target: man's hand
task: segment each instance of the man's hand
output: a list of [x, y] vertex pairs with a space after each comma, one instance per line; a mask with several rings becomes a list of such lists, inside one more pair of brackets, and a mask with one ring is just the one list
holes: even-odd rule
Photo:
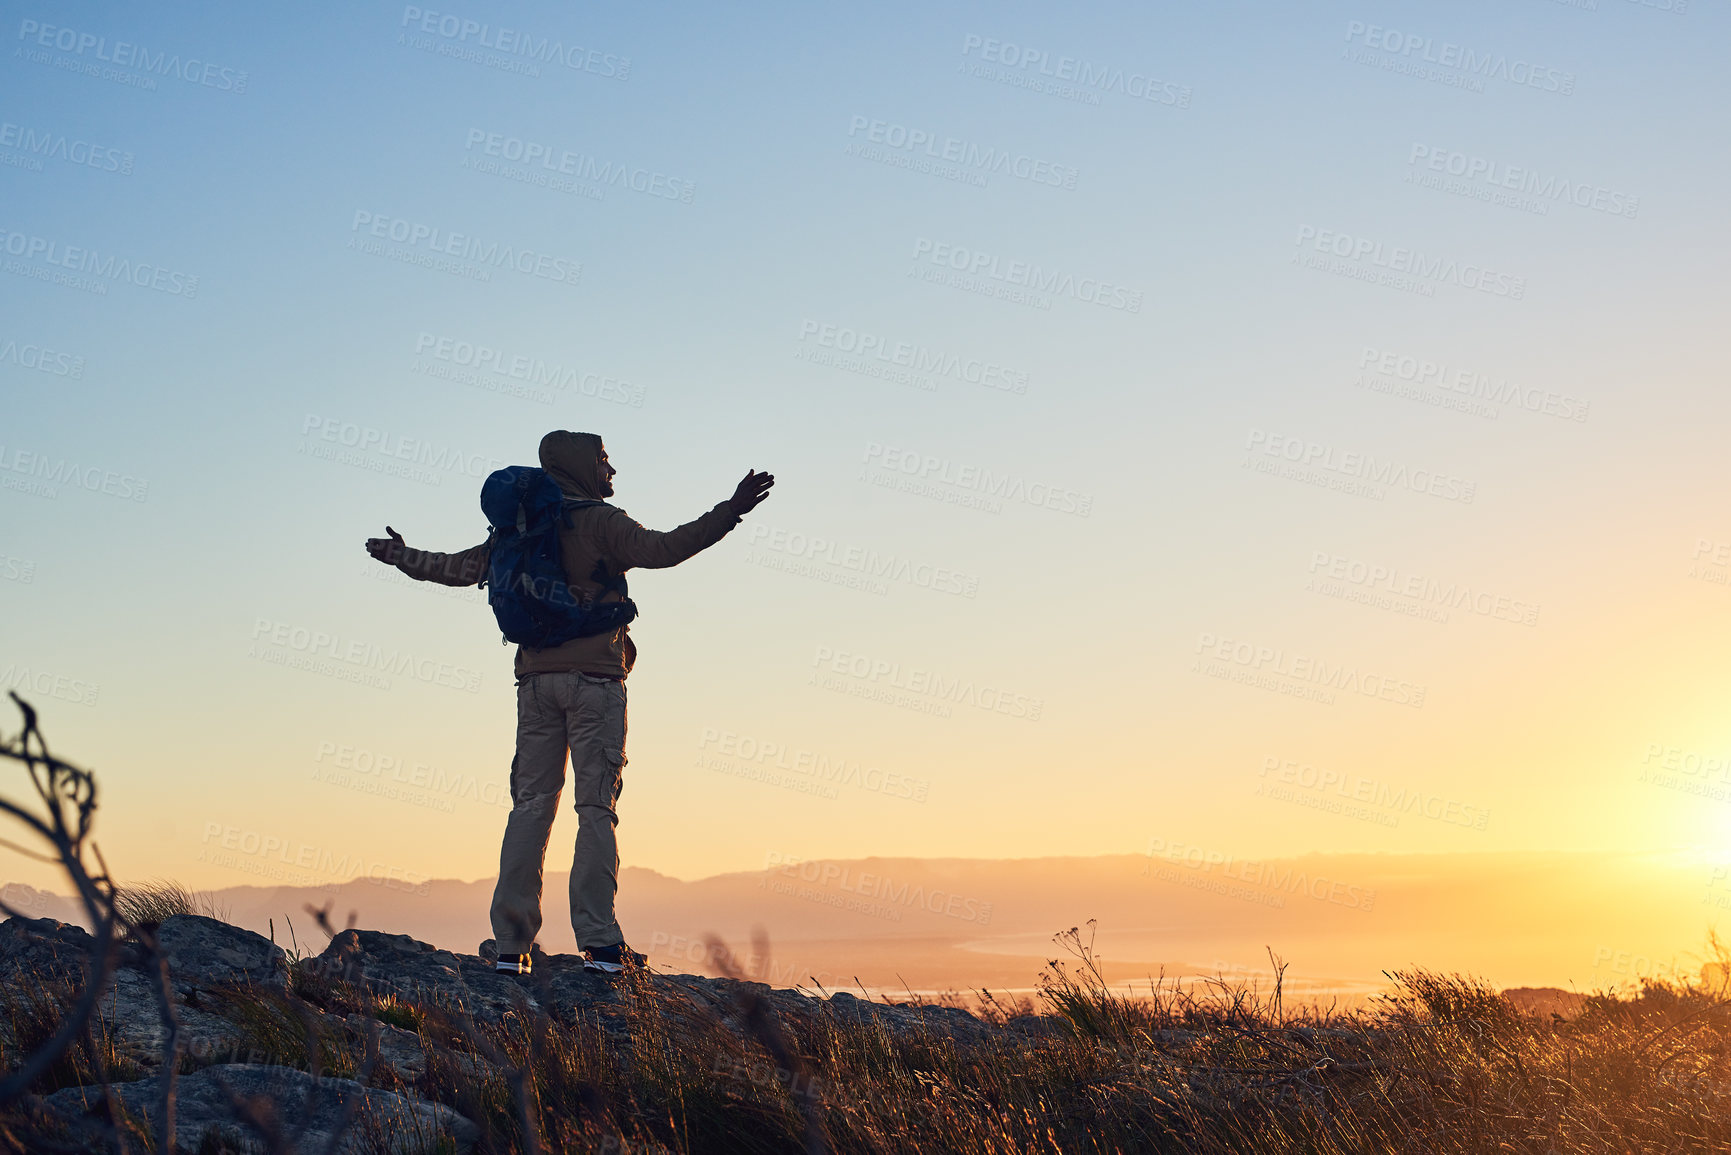
[[407, 548], [403, 538], [392, 527], [386, 526], [387, 538], [369, 538], [365, 544], [367, 551], [372, 557], [382, 563], [395, 566], [402, 559]]
[[775, 481], [773, 474], [748, 471], [728, 503], [736, 517], [743, 517], [764, 500]]

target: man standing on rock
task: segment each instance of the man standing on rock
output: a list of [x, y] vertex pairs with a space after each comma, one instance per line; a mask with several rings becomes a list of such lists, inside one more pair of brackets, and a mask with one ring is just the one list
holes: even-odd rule
[[[529, 974], [532, 947], [540, 928], [544, 858], [565, 776], [566, 752], [569, 748], [579, 826], [570, 880], [570, 909], [573, 928], [587, 968], [614, 973], [645, 958], [628, 949], [614, 913], [619, 858], [615, 830], [626, 734], [626, 680], [637, 655], [626, 625], [543, 649], [519, 646], [516, 657], [518, 728], [510, 781], [513, 804], [502, 843], [499, 875], [490, 913], [501, 972]], [[559, 559], [570, 588], [588, 604], [620, 601], [619, 580], [629, 568], [671, 568], [717, 542], [768, 495], [774, 476], [749, 470], [732, 496], [693, 521], [666, 532], [650, 531], [604, 500], [614, 494], [614, 470], [599, 435], [555, 430], [541, 440], [538, 459], [572, 507], [558, 533]], [[387, 536], [366, 541], [370, 555], [415, 579], [453, 586], [479, 585], [487, 576], [493, 539], [456, 554], [413, 550], [387, 525]]]

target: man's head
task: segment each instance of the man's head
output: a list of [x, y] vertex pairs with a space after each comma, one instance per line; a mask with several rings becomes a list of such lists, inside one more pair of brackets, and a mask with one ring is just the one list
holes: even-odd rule
[[567, 497], [595, 500], [609, 497], [614, 494], [612, 479], [616, 471], [611, 465], [601, 438], [595, 434], [560, 430], [548, 433], [539, 444], [540, 466], [550, 474]]

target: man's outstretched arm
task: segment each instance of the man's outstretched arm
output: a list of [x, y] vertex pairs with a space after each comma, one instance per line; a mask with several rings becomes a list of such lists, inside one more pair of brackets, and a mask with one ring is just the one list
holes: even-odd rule
[[430, 581], [450, 586], [468, 586], [477, 584], [486, 576], [490, 550], [490, 538], [479, 545], [457, 553], [441, 553], [411, 549], [394, 529], [386, 526], [387, 538], [369, 538], [365, 544], [369, 554], [378, 561], [391, 565], [415, 580]]
[[718, 504], [699, 518], [664, 533], [647, 529], [620, 511], [605, 519], [602, 529], [609, 557], [622, 568], [665, 568], [679, 564], [720, 540], [749, 512], [764, 500], [774, 483], [774, 475], [749, 471], [731, 498]]

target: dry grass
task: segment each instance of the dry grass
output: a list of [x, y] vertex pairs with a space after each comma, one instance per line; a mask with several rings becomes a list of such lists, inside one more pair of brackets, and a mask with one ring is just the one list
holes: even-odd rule
[[910, 1035], [836, 1017], [821, 1006], [781, 1020], [803, 1073], [779, 1066], [734, 1023], [723, 1023], [641, 973], [621, 978], [622, 1008], [567, 1021], [509, 1016], [494, 1028], [455, 1023], [447, 1009], [373, 997], [333, 982], [299, 989], [330, 1010], [415, 1023], [433, 1060], [414, 1092], [451, 1105], [482, 1126], [484, 1152], [523, 1150], [523, 1123], [506, 1072], [521, 1068], [534, 1123], [548, 1151], [803, 1152], [804, 1110], [815, 1109], [829, 1150], [860, 1153], [1183, 1152], [1707, 1152], [1731, 1149], [1731, 998], [1698, 984], [1651, 984], [1629, 996], [1591, 996], [1573, 1021], [1525, 1017], [1494, 991], [1470, 979], [1417, 972], [1393, 974], [1391, 992], [1368, 1009], [1349, 1013], [1282, 1006], [1279, 982], [1267, 992], [1220, 983], [1181, 987], [1155, 980], [1135, 998], [1106, 987], [1089, 946], [1073, 931], [1064, 938], [1072, 957], [1047, 967], [1038, 1016], [1007, 1011], [981, 1040], [957, 1039], [937, 1027]]
[[[374, 1083], [448, 1104], [481, 1126], [483, 1153], [527, 1151], [524, 1103], [544, 1152], [806, 1153], [806, 1117], [815, 1117], [824, 1149], [848, 1153], [1226, 1152], [1710, 1152], [1731, 1149], [1731, 996], [1701, 983], [1650, 983], [1636, 993], [1592, 995], [1574, 1019], [1528, 1017], [1476, 980], [1417, 972], [1392, 974], [1392, 991], [1368, 1008], [1347, 1013], [1283, 1005], [1279, 980], [1267, 991], [1222, 983], [1180, 986], [1156, 979], [1133, 996], [1105, 985], [1089, 944], [1073, 931], [1062, 937], [1071, 957], [1048, 965], [1036, 1015], [981, 993], [991, 1027], [977, 1038], [954, 1038], [932, 1014], [928, 1029], [900, 1033], [833, 1014], [824, 1003], [779, 1018], [795, 1071], [773, 1061], [732, 1011], [718, 1017], [642, 971], [618, 979], [621, 1003], [570, 1017], [508, 1015], [497, 1025], [475, 1025], [450, 1007], [364, 991], [296, 963], [290, 995], [226, 991], [223, 1010], [280, 1064], [309, 1068], [305, 1010], [366, 1015], [419, 1033], [429, 1058], [427, 1072], [407, 1088], [381, 1070]], [[5, 993], [6, 1059], [47, 1029], [56, 1003], [41, 990]], [[339, 1030], [316, 1036], [323, 1070], [348, 1075], [360, 1065], [356, 1036]], [[52, 1086], [90, 1080], [89, 1058], [77, 1050], [52, 1073]], [[28, 1150], [22, 1115], [0, 1118], [0, 1150]]]
[[175, 915], [192, 914], [228, 921], [228, 911], [207, 894], [192, 891], [173, 880], [157, 880], [117, 888], [114, 901], [115, 913], [129, 926], [155, 926]]
[[[8, 982], [0, 996], [0, 1071], [15, 1070], [55, 1032], [76, 1000], [76, 992], [57, 982], [40, 979]], [[93, 1018], [87, 1035], [77, 1040], [51, 1067], [33, 1089], [41, 1095], [65, 1087], [96, 1083], [103, 1072], [114, 1082], [139, 1078], [146, 1072], [133, 1058], [116, 1048], [106, 1022], [100, 1016]]]

